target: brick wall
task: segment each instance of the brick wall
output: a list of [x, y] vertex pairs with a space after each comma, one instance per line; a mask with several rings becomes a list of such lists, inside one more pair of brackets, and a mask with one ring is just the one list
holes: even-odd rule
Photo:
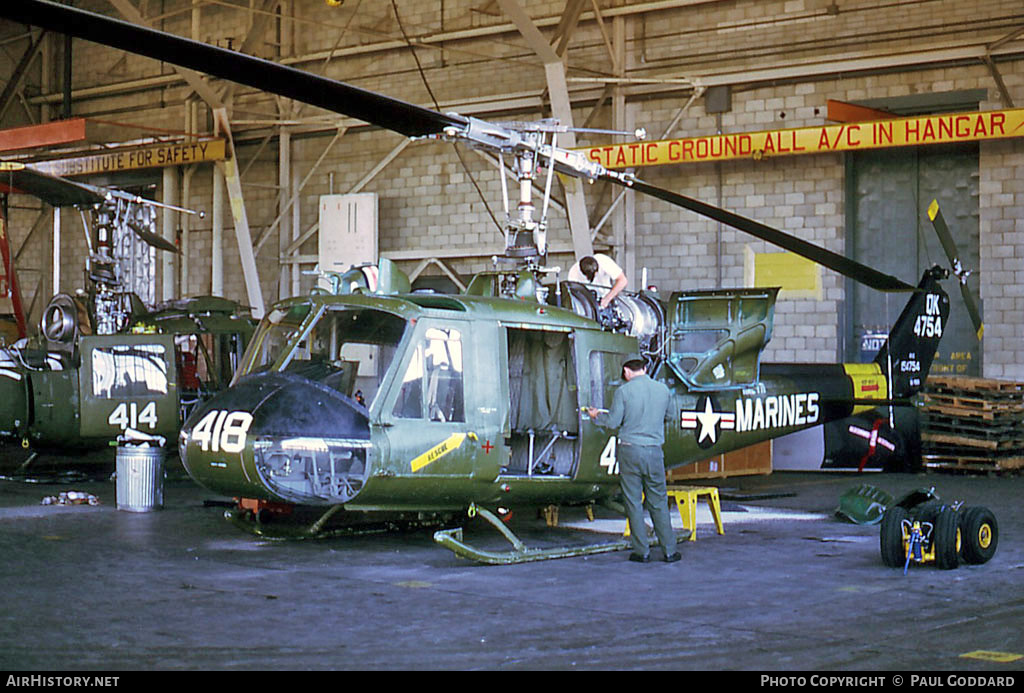
[[987, 377], [1024, 381], [1024, 144], [1019, 139], [995, 143], [986, 143], [981, 150], [980, 208], [982, 294], [984, 301], [985, 334], [984, 339], [984, 372]]
[[[964, 61], [941, 68], [886, 70], [827, 77], [800, 77], [799, 67], [826, 59], [853, 61], [888, 51], [941, 50], [972, 41], [991, 42], [1019, 26], [1019, 1], [928, 0], [884, 4], [874, 0], [734, 0], [691, 4], [626, 17], [627, 76], [675, 78], [792, 67], [795, 76], [768, 84], [740, 84], [732, 93], [732, 110], [716, 118], [699, 98], [678, 122], [673, 137], [821, 125], [828, 98], [851, 101], [971, 89], [988, 90], [982, 109], [1003, 108], [991, 73], [979, 62]], [[499, 179], [493, 166], [465, 148], [460, 161], [448, 143], [413, 143], [363, 190], [379, 194], [381, 251], [460, 249], [469, 257], [449, 263], [465, 275], [485, 267], [501, 240], [469, 176], [474, 177], [495, 214], [502, 216]], [[842, 154], [817, 154], [785, 158], [651, 168], [639, 172], [649, 182], [716, 203], [841, 253], [845, 252], [845, 172]], [[980, 145], [981, 274], [987, 329], [983, 347], [985, 376], [1024, 379], [1024, 189], [1024, 140], [1019, 138]], [[408, 48], [382, 42], [398, 36], [388, 3], [363, 3], [359, 16], [315, 2], [294, 2], [297, 21], [284, 25], [285, 43], [293, 41], [298, 54], [318, 56], [297, 66], [427, 106], [432, 101]], [[766, 244], [655, 200], [637, 199], [635, 206], [635, 274], [643, 267], [661, 291], [743, 285], [746, 253], [770, 251]], [[483, 114], [494, 119], [533, 119], [542, 116], [543, 69], [516, 31], [416, 48], [428, 82], [441, 106], [516, 99], [516, 111]], [[843, 280], [827, 270], [822, 273], [823, 300], [780, 299], [767, 360], [836, 361], [845, 296]], [[301, 231], [315, 223], [321, 193], [347, 192], [400, 141], [396, 134], [364, 128], [348, 132], [337, 142], [304, 189], [299, 206]], [[174, 130], [183, 128], [186, 87], [176, 83], [154, 89], [126, 89], [75, 102], [76, 112]], [[444, 4], [398, 1], [407, 34], [418, 37], [506, 24], [494, 5], [480, 0], [446, 0]], [[173, 73], [168, 65], [130, 57], [76, 40], [75, 89], [126, 83]], [[277, 142], [272, 140], [246, 172], [244, 192], [253, 236], [258, 238], [278, 215]], [[236, 87], [233, 118], [242, 166], [248, 165], [269, 130], [253, 123], [277, 117], [278, 105], [270, 96]], [[585, 77], [611, 73], [604, 40], [595, 21], [582, 21], [569, 47], [570, 77]], [[631, 116], [654, 136], [661, 135], [689, 94], [637, 89], [630, 101]], [[239, 45], [249, 24], [245, 13], [216, 5], [203, 7], [200, 39]], [[329, 125], [311, 132], [308, 123], [292, 136], [295, 177], [304, 179], [335, 134]], [[210, 218], [192, 222], [189, 293], [209, 292]], [[229, 212], [225, 210], [225, 291], [232, 298], [246, 297]], [[265, 300], [278, 298], [277, 233], [269, 238], [258, 258]], [[1024, 60], [999, 61], [1000, 73], [1016, 105], [1024, 105]], [[187, 2], [161, 2], [164, 28], [187, 36], [191, 32]], [[78, 226], [65, 233], [65, 277], [79, 277], [83, 257]], [[213, 192], [209, 164], [193, 177], [191, 205], [209, 210]], [[597, 185], [585, 187], [592, 224], [601, 216], [613, 196]], [[522, 1], [531, 17], [557, 17], [565, 3]], [[564, 213], [551, 214], [550, 242], [570, 242]], [[276, 28], [254, 51], [268, 57], [278, 53]], [[24, 262], [45, 261], [45, 247], [38, 241], [27, 250]], [[590, 116], [594, 103], [577, 103], [574, 115], [578, 123]], [[640, 3], [601, 2], [610, 26], [615, 9]], [[595, 127], [611, 125], [607, 105], [590, 120]], [[285, 114], [307, 119], [323, 112], [300, 107]], [[81, 6], [111, 13], [109, 3], [93, 0]], [[333, 49], [341, 55], [325, 66], [320, 52]], [[315, 235], [300, 252], [315, 253]], [[7, 119], [14, 125], [21, 116], [12, 110]], [[554, 258], [565, 267], [571, 258]]]

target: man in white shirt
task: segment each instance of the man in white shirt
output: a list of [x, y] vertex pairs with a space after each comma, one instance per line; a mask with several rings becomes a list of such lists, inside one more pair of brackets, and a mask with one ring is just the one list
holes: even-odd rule
[[612, 301], [628, 285], [628, 279], [622, 269], [609, 256], [602, 254], [596, 254], [592, 256], [586, 256], [582, 258], [569, 269], [567, 280], [608, 288], [609, 290], [600, 300], [600, 308], [607, 308]]

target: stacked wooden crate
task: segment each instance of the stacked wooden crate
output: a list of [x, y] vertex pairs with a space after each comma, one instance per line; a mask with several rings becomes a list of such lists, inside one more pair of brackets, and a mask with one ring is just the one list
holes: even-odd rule
[[701, 479], [722, 478], [746, 475], [769, 475], [772, 471], [773, 441], [769, 440], [688, 465], [671, 469], [667, 473], [668, 483]]
[[922, 458], [927, 468], [966, 471], [997, 472], [1024, 468], [1024, 383], [980, 378], [932, 376], [928, 379], [922, 394]]

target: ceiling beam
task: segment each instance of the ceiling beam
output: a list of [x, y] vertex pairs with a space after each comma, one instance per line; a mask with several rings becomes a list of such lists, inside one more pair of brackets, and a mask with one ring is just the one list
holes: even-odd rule
[[565, 56], [568, 44], [578, 24], [584, 5], [588, 0], [567, 0], [565, 9], [555, 33], [558, 43], [555, 49], [555, 53], [560, 56]]
[[[551, 46], [516, 0], [498, 0], [499, 5], [514, 23], [531, 49], [540, 57], [544, 65], [547, 86], [553, 115], [561, 125], [570, 128], [569, 132], [559, 134], [558, 145], [570, 149], [576, 146], [575, 132], [570, 131], [573, 126], [572, 106], [569, 96], [564, 60]], [[582, 182], [578, 177], [561, 178], [564, 185], [571, 237], [577, 258], [594, 254]], [[566, 6], [566, 16], [574, 10], [578, 16], [583, 4], [570, 1]], [[566, 19], [565, 26], [575, 25], [575, 21]]]
[[45, 29], [38, 32], [29, 32], [29, 44], [7, 82], [2, 93], [0, 93], [0, 119], [1, 121], [14, 97], [21, 92], [21, 83], [30, 65], [41, 49], [47, 31]]
[[[206, 80], [199, 73], [182, 67], [174, 66], [174, 70], [182, 77], [195, 92], [209, 104], [211, 109], [223, 108], [224, 104]], [[128, 0], [108, 0], [127, 20], [133, 23], [152, 28], [151, 24], [145, 20], [137, 8]]]

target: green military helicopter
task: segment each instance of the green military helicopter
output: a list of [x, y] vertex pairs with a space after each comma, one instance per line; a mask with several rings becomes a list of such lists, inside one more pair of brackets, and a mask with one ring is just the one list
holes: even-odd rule
[[[151, 436], [174, 440], [191, 408], [228, 384], [256, 327], [250, 311], [235, 302], [215, 297], [199, 297], [169, 302], [150, 311], [124, 281], [118, 259], [112, 253], [113, 228], [118, 225], [129, 228], [149, 246], [176, 253], [177, 248], [142, 224], [154, 203], [132, 194], [55, 177], [16, 162], [4, 162], [0, 183], [8, 193], [30, 194], [56, 207], [73, 206], [81, 210], [89, 249], [86, 271], [87, 290], [76, 294], [56, 294], [43, 311], [38, 335], [0, 347], [0, 400], [6, 404], [0, 412], [0, 439], [21, 441], [23, 448], [60, 454], [105, 446], [129, 429]], [[34, 458], [34, 454], [22, 466], [23, 470]]]
[[514, 545], [510, 552], [489, 552], [467, 545], [458, 529], [437, 532], [436, 541], [463, 556], [487, 563], [506, 563], [622, 549], [624, 542], [558, 549], [528, 549], [491, 510], [501, 508], [612, 504], [618, 489], [615, 433], [590, 422], [583, 409], [608, 407], [627, 355], [641, 354], [651, 374], [671, 387], [676, 417], [666, 427], [665, 464], [675, 467], [880, 406], [904, 404], [922, 387], [949, 314], [949, 298], [938, 283], [949, 272], [934, 267], [914, 286], [765, 225], [603, 167], [554, 142], [565, 129], [554, 122], [502, 124], [431, 110], [278, 64], [42, 0], [27, 0], [0, 9], [1, 16], [145, 55], [326, 108], [409, 136], [442, 138], [512, 156], [522, 183], [546, 171], [612, 182], [726, 223], [882, 291], [909, 291], [909, 301], [873, 364], [762, 364], [760, 356], [772, 333], [776, 289], [742, 289], [677, 293], [623, 292], [608, 309], [600, 309], [595, 288], [567, 282], [545, 283], [546, 220], [534, 220], [528, 183], [506, 228], [506, 256], [518, 264], [479, 274], [462, 295], [417, 293], [392, 264], [328, 274], [333, 288], [279, 302], [264, 317], [229, 388], [197, 407], [181, 429], [179, 445], [186, 470], [200, 485], [239, 500], [228, 516], [258, 532], [271, 531], [274, 518], [300, 508], [319, 507], [324, 514], [308, 529], [313, 534], [329, 521], [355, 525], [373, 518], [451, 517], [468, 510], [487, 519]]

